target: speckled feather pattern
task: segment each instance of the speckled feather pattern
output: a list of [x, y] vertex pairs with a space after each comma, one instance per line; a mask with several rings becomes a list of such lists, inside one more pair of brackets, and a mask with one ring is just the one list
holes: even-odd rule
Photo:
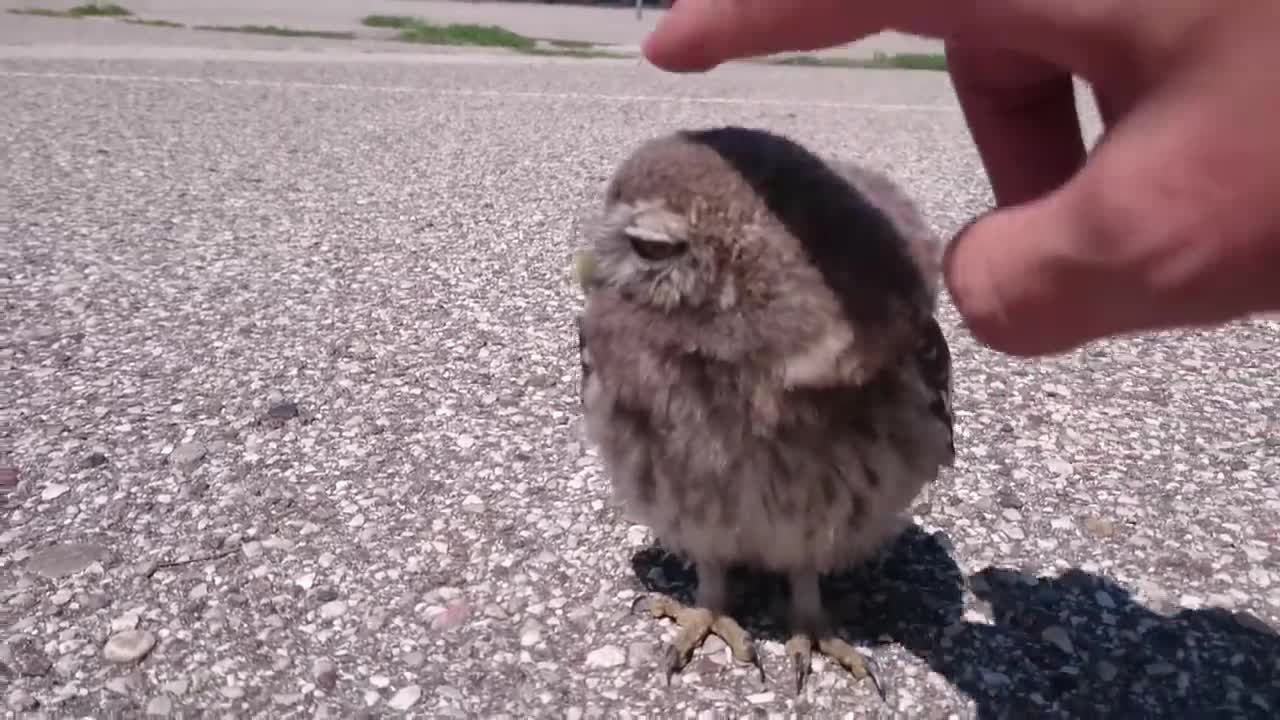
[[[915, 273], [908, 282], [882, 290], [895, 296], [874, 298], [873, 306], [917, 308], [924, 319], [912, 326], [907, 312], [888, 322], [874, 312], [851, 319], [844, 303], [868, 302], [859, 289], [840, 294], [803, 253], [782, 253], [779, 267], [731, 268], [733, 261], [766, 261], [771, 253], [740, 239], [752, 234], [745, 219], [770, 229], [754, 240], [770, 250], [807, 245], [770, 216], [768, 198], [745, 197], [747, 186], [714, 174], [736, 171], [699, 154], [698, 144], [679, 136], [640, 148], [615, 176], [605, 212], [616, 216], [625, 205], [700, 209], [679, 223], [693, 243], [720, 244], [718, 277], [681, 281], [691, 297], [720, 298], [728, 280], [737, 278], [735, 303], [655, 308], [640, 288], [653, 288], [676, 269], [634, 283], [620, 277], [610, 237], [594, 237], [595, 274], [586, 280], [588, 303], [578, 325], [583, 367], [582, 397], [588, 435], [599, 447], [616, 493], [632, 516], [650, 527], [663, 543], [702, 564], [744, 564], [783, 573], [829, 572], [868, 558], [901, 527], [900, 513], [954, 456], [949, 403], [950, 361], [945, 339], [930, 313], [936, 292], [935, 247], [916, 211], [886, 178], [865, 174], [847, 163], [835, 167], [842, 196], [810, 197], [809, 204], [850, 201], [874, 227], [891, 229], [867, 238], [848, 225], [810, 228], [827, 234], [826, 242], [893, 244], [870, 254], [854, 248], [853, 259], [897, 253]], [[841, 353], [809, 355], [827, 363], [815, 384], [793, 383], [779, 369], [814, 337], [851, 339]], [[735, 160], [780, 166], [776, 153], [805, 154], [800, 146], [736, 129], [748, 149]], [[625, 175], [647, 170], [646, 152], [667, 166], [662, 195], [628, 196], [622, 188], [647, 185]], [[896, 350], [871, 367], [868, 378], [830, 370], [865, 348]], [[910, 344], [881, 345], [869, 334], [890, 321]], [[781, 297], [806, 298], [814, 312], [802, 319], [774, 315], [791, 307]], [[664, 155], [684, 150], [692, 156], [683, 168]], [[602, 223], [603, 232], [617, 232], [617, 224]]]

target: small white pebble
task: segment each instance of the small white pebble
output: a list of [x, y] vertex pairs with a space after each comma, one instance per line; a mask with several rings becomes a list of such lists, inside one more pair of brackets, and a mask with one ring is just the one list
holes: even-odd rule
[[388, 702], [390, 708], [403, 711], [408, 709], [419, 701], [423, 691], [419, 685], [409, 685], [397, 691]]
[[589, 652], [585, 660], [587, 667], [600, 668], [606, 668], [617, 667], [625, 663], [626, 657], [624, 650], [616, 645], [606, 645]]

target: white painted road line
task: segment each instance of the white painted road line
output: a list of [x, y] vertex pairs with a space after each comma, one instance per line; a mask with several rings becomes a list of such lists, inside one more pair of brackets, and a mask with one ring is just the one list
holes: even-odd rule
[[0, 70], [0, 77], [13, 78], [85, 80], [111, 82], [193, 85], [198, 84], [228, 86], [321, 89], [435, 95], [459, 97], [491, 97], [509, 99], [556, 100], [627, 103], [661, 103], [819, 108], [876, 112], [918, 112], [959, 114], [959, 106], [949, 105], [874, 103], [854, 103], [807, 101], [803, 99], [601, 94], [589, 93], [459, 89], [341, 83], [323, 83], [300, 81], [281, 81], [252, 79], [70, 72], [37, 72]]

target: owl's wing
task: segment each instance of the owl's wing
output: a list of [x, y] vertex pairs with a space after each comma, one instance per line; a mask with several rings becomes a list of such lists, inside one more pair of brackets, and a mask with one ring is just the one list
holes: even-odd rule
[[591, 380], [593, 369], [590, 354], [585, 342], [585, 338], [583, 332], [583, 320], [581, 315], [575, 316], [575, 323], [577, 331], [579, 358], [581, 371], [580, 384], [580, 402], [585, 402], [585, 398], [588, 385]]
[[921, 340], [915, 354], [915, 360], [924, 384], [933, 397], [929, 406], [929, 410], [933, 417], [946, 428], [950, 455], [955, 456], [952, 399], [951, 355], [947, 341], [936, 319], [930, 317], [922, 329]]

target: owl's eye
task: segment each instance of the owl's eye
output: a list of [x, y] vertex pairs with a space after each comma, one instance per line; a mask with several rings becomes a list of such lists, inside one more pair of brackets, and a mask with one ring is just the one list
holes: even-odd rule
[[688, 243], [681, 241], [674, 241], [670, 239], [656, 240], [640, 238], [633, 235], [628, 238], [633, 251], [643, 259], [654, 262], [667, 261], [677, 257], [687, 251]]
[[637, 224], [633, 224], [625, 229], [624, 233], [634, 253], [643, 259], [652, 262], [668, 261], [679, 256], [688, 250], [688, 243], [666, 232]]

